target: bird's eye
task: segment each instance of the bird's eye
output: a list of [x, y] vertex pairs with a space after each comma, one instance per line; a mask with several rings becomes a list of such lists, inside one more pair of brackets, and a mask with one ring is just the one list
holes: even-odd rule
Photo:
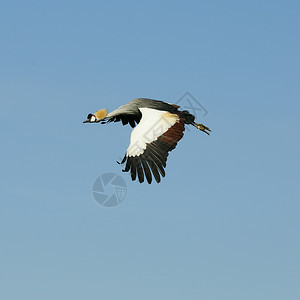
[[91, 119], [92, 116], [94, 116], [90, 113], [89, 115], [88, 113], [87, 119]]

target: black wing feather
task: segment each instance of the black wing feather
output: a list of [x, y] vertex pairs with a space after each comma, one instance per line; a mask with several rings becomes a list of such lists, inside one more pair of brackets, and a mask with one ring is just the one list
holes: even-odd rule
[[143, 157], [141, 157], [141, 161], [144, 171], [147, 181], [150, 184], [152, 181], [152, 177], [151, 172], [148, 165], [147, 160]]

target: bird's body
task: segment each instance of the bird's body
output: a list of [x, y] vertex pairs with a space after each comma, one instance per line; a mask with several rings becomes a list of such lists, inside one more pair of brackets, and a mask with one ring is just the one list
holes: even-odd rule
[[164, 177], [167, 158], [169, 153], [176, 147], [177, 143], [183, 136], [186, 124], [190, 124], [208, 134], [210, 130], [203, 125], [194, 122], [195, 117], [186, 110], [180, 112], [179, 106], [161, 101], [143, 98], [137, 98], [109, 113], [105, 109], [97, 111], [95, 114], [89, 114], [85, 123], [105, 123], [121, 121], [123, 125], [129, 124], [134, 128], [131, 134], [130, 144], [124, 157], [120, 164], [126, 163], [124, 171], [126, 172], [130, 171], [132, 180], [135, 180], [137, 176], [139, 181], [143, 183], [145, 176], [149, 184], [152, 182], [152, 174], [157, 182], [160, 182], [160, 176]]

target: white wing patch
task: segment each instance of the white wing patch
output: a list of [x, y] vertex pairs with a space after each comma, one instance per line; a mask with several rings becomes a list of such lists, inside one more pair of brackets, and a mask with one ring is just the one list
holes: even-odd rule
[[154, 109], [148, 108], [139, 108], [142, 114], [142, 117], [139, 123], [133, 130], [131, 134], [130, 144], [125, 155], [130, 156], [138, 156], [143, 153], [146, 148], [147, 144], [148, 144], [158, 139], [157, 138], [163, 134], [171, 127], [180, 120], [178, 115], [166, 111], [162, 111]]

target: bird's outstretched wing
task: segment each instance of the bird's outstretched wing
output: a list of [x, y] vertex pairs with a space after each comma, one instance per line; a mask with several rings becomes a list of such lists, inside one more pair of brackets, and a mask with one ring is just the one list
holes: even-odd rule
[[178, 111], [179, 106], [174, 104], [169, 104], [162, 101], [144, 98], [137, 98], [125, 104], [113, 111], [108, 114], [106, 120], [102, 122], [105, 123], [116, 122], [121, 121], [124, 126], [129, 123], [131, 127], [135, 127], [140, 121], [142, 117], [142, 114], [139, 108], [151, 108], [157, 110], [161, 110], [168, 111], [174, 113]]
[[139, 182], [143, 182], [145, 177], [150, 184], [152, 181], [152, 173], [157, 183], [161, 180], [160, 176], [165, 177], [165, 170], [168, 153], [176, 147], [177, 143], [183, 136], [185, 128], [184, 125], [184, 120], [177, 115], [169, 112], [148, 108], [140, 108], [142, 115], [142, 117], [139, 123], [133, 130], [131, 136], [130, 144], [124, 157], [121, 163], [126, 163], [124, 172], [130, 171], [132, 180], [135, 180], [138, 175]]

